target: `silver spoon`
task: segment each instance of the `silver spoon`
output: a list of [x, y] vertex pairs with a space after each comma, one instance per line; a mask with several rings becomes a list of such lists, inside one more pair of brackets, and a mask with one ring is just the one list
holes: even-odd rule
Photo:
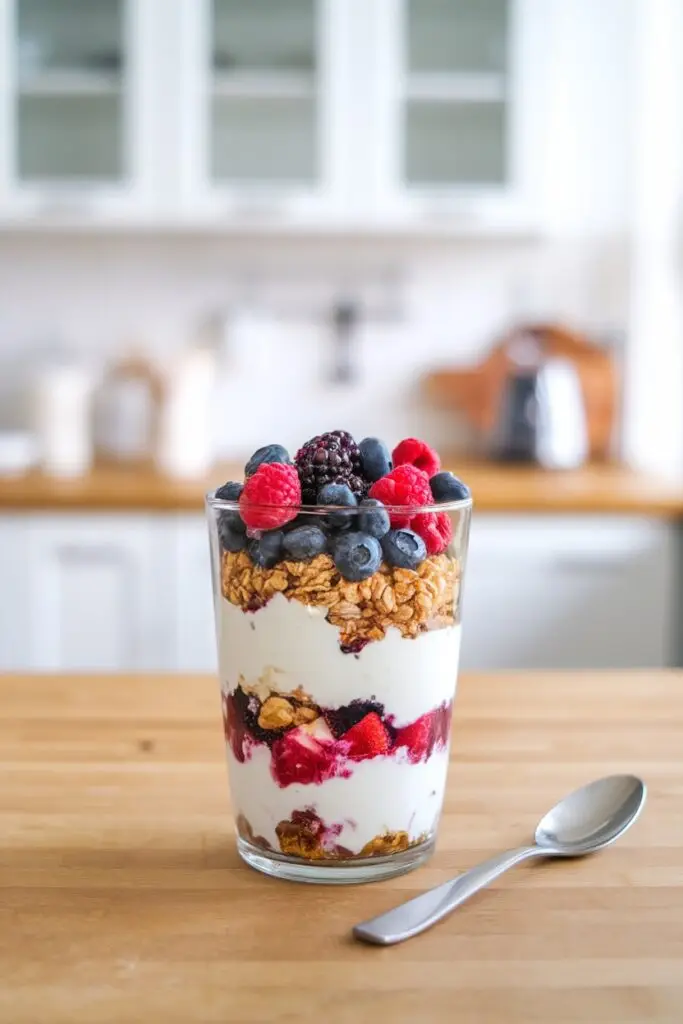
[[373, 944], [386, 945], [398, 943], [422, 932], [443, 918], [474, 894], [486, 886], [510, 868], [531, 857], [575, 857], [594, 852], [612, 843], [624, 833], [637, 818], [646, 800], [646, 787], [643, 781], [632, 775], [616, 775], [597, 780], [570, 794], [551, 809], [540, 821], [535, 832], [535, 845], [518, 848], [491, 858], [461, 875], [383, 914], [355, 926], [353, 932], [354, 937]]

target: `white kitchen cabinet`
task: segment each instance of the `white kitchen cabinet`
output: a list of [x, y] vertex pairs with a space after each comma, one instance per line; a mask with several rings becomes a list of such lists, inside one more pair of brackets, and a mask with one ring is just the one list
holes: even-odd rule
[[670, 524], [645, 519], [622, 517], [477, 516], [474, 512], [463, 600], [462, 669], [533, 668], [610, 668], [657, 667], [672, 664], [676, 656], [674, 610], [676, 575], [676, 533]]
[[371, 122], [376, 207], [380, 220], [426, 228], [431, 224], [446, 228], [504, 232], [537, 228], [542, 144], [546, 125], [545, 107], [547, 59], [552, 37], [552, 5], [545, 0], [419, 0], [380, 0], [375, 9], [377, 61], [373, 81], [372, 103], [366, 109]]
[[174, 668], [179, 671], [191, 672], [195, 671], [216, 672], [217, 654], [215, 631], [208, 529], [204, 516], [179, 516], [174, 523], [175, 555], [174, 621], [171, 633], [175, 640], [173, 651]]
[[0, 517], [0, 671], [19, 671], [27, 669], [30, 664], [30, 637], [29, 580], [27, 570], [28, 546], [28, 532], [25, 517], [8, 515]]
[[156, 77], [158, 45], [164, 38], [163, 12], [157, 0], [0, 0], [0, 213], [4, 220], [48, 223], [66, 218], [72, 221], [102, 223], [125, 216], [149, 216], [153, 208], [153, 161], [157, 140]]
[[171, 603], [174, 584], [173, 539], [169, 521], [163, 517], [113, 515], [49, 516], [35, 515], [28, 520], [28, 604], [30, 623], [30, 669], [60, 671], [157, 671], [172, 667]]
[[544, 131], [545, 76], [552, 57], [552, 4], [541, 0], [310, 0], [39, 0], [0, 0], [0, 222], [34, 226], [149, 227], [222, 230], [395, 232], [506, 232], [533, 229]]

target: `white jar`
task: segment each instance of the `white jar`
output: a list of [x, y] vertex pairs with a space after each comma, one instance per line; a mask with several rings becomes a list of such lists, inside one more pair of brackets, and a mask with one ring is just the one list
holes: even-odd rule
[[76, 364], [62, 364], [45, 369], [39, 376], [36, 389], [34, 413], [40, 460], [43, 470], [50, 475], [68, 477], [83, 475], [91, 467], [93, 455], [91, 420], [92, 394], [92, 379], [86, 370]]

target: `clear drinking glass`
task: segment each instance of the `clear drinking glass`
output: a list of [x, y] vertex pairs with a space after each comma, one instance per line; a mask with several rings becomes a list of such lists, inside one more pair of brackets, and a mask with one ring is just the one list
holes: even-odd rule
[[[394, 525], [437, 511], [449, 513], [453, 536], [443, 553], [426, 556], [415, 568], [393, 568], [386, 560], [367, 578], [353, 582], [341, 576], [330, 553], [341, 528], [354, 532], [353, 509], [305, 506], [285, 529], [270, 531], [266, 542], [245, 535], [236, 503], [218, 499], [207, 495], [221, 693], [228, 770], [239, 853], [250, 866], [280, 878], [313, 882], [361, 882], [392, 877], [422, 864], [433, 851], [447, 777], [451, 716], [458, 670], [461, 598], [471, 512], [471, 499], [425, 507], [387, 509]], [[321, 526], [324, 549], [302, 561], [287, 556], [287, 531], [302, 524]]]

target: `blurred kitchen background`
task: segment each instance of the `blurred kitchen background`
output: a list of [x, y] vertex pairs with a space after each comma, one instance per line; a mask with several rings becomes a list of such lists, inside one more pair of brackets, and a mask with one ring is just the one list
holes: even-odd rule
[[192, 670], [214, 668], [208, 548], [202, 516], [202, 491], [234, 474], [257, 445], [279, 441], [294, 450], [314, 433], [337, 427], [395, 442], [410, 433], [441, 448], [445, 464], [473, 484], [475, 515], [465, 600], [464, 667], [622, 667], [681, 664], [679, 520], [683, 517], [683, 326], [680, 234], [683, 187], [683, 0], [0, 0], [0, 670]]

